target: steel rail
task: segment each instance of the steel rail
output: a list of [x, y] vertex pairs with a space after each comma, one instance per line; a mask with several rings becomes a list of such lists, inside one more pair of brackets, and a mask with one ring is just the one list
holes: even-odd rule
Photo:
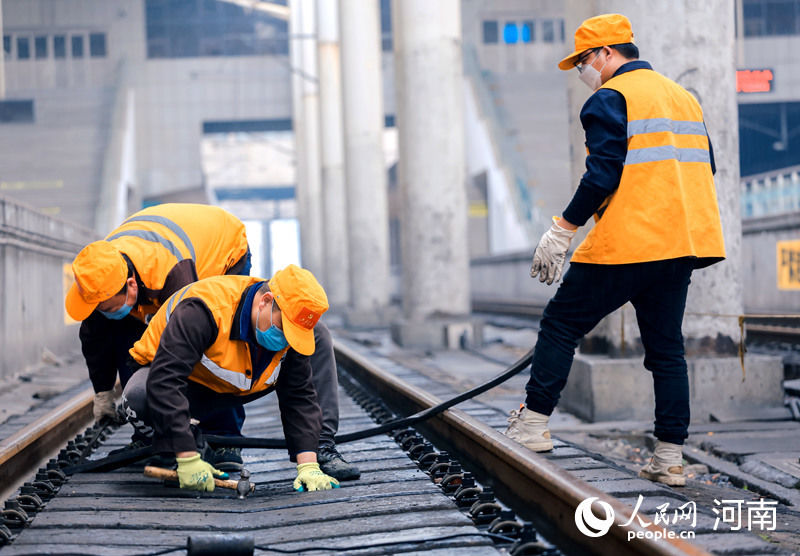
[[535, 317], [540, 318], [543, 314], [545, 305], [540, 302], [521, 300], [509, 300], [485, 298], [472, 298], [471, 305], [473, 311], [525, 317]]
[[762, 324], [746, 324], [746, 330], [748, 334], [760, 337], [783, 338], [789, 338], [796, 339], [800, 338], [800, 327], [794, 326], [786, 326]]
[[[489, 482], [500, 499], [522, 517], [533, 521], [542, 529], [542, 514], [546, 526], [555, 527], [556, 531], [545, 534], [552, 540], [562, 541], [585, 552], [600, 554], [664, 556], [686, 555], [697, 556], [710, 554], [703, 549], [679, 538], [656, 539], [644, 537], [644, 531], [665, 531], [654, 524], [644, 528], [631, 519], [632, 509], [615, 498], [595, 488], [459, 410], [452, 408], [426, 422], [416, 426], [433, 442], [452, 453], [485, 482]], [[371, 390], [395, 411], [416, 412], [438, 404], [441, 400], [402, 381], [345, 345], [337, 343], [335, 347], [337, 362], [361, 384]], [[615, 513], [614, 525], [605, 536], [592, 538], [584, 535], [576, 528], [574, 515], [579, 503], [591, 497], [596, 498], [593, 507], [596, 515], [604, 515], [598, 501], [608, 503]], [[628, 539], [628, 531], [642, 534], [643, 538]]]
[[68, 439], [74, 436], [92, 422], [93, 388], [87, 388], [5, 439], [0, 440], [0, 484], [7, 485], [17, 482], [33, 472], [43, 460], [66, 443]]

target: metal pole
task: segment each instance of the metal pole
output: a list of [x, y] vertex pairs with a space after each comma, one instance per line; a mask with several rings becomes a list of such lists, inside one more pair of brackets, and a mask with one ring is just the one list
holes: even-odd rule
[[[4, 49], [0, 54], [0, 100], [4, 99], [6, 94], [5, 81], [4, 65], [5, 53]], [[4, 37], [3, 32], [3, 23], [2, 4], [2, 0], [0, 0], [0, 38]]]
[[302, 33], [302, 63], [303, 79], [302, 102], [305, 131], [304, 141], [306, 170], [305, 179], [307, 211], [301, 223], [305, 234], [303, 238], [303, 252], [304, 266], [315, 274], [320, 282], [325, 283], [323, 256], [323, 227], [320, 152], [319, 85], [317, 73], [316, 14], [316, 0], [302, 0], [302, 8], [300, 16]]
[[303, 248], [306, 241], [306, 233], [302, 225], [309, 211], [307, 198], [306, 177], [307, 170], [306, 159], [307, 151], [305, 147], [305, 130], [302, 97], [303, 88], [302, 67], [302, 34], [301, 22], [302, 0], [290, 0], [289, 34], [290, 38], [290, 48], [289, 55], [292, 91], [292, 119], [294, 138], [295, 181], [296, 185], [295, 192], [298, 219], [300, 223], [301, 263], [305, 266], [307, 262]]
[[319, 99], [321, 134], [323, 229], [323, 256], [325, 272], [325, 288], [332, 309], [347, 307], [350, 301], [349, 272], [349, 256], [347, 230], [347, 217], [348, 207], [345, 185], [342, 105], [341, 60], [339, 39], [338, 0], [317, 0], [318, 22]]

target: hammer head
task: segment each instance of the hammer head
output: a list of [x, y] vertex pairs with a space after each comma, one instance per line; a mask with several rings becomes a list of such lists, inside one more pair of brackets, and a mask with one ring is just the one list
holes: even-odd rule
[[246, 469], [242, 468], [239, 481], [237, 483], [237, 491], [239, 499], [243, 499], [249, 494], [254, 491], [255, 485], [250, 483], [250, 472]]

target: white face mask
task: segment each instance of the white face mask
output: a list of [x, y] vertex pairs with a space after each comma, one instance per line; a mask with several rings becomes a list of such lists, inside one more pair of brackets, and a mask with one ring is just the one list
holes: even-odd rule
[[595, 92], [602, 84], [602, 78], [601, 73], [607, 63], [608, 59], [607, 58], [599, 71], [591, 65], [586, 65], [579, 75], [579, 79], [592, 89]]

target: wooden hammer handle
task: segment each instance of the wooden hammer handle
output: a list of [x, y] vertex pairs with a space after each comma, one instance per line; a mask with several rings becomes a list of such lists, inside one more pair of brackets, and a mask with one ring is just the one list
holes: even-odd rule
[[[148, 477], [179, 482], [177, 471], [153, 466], [146, 466], [144, 469], [144, 475]], [[214, 477], [215, 486], [228, 489], [237, 490], [238, 481], [227, 479], [221, 479]]]

